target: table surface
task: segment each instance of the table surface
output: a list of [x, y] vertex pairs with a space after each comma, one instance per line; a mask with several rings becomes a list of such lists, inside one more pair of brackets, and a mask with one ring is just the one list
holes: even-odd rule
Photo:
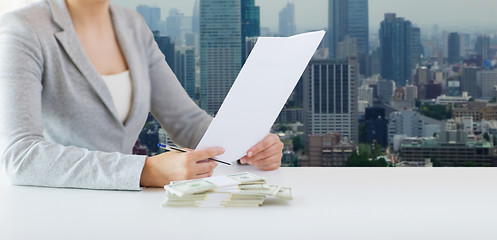
[[108, 191], [12, 186], [4, 177], [0, 177], [0, 239], [272, 239], [430, 239], [493, 239], [497, 239], [497, 169], [493, 168], [300, 168], [284, 168], [270, 172], [261, 172], [250, 166], [225, 167], [220, 165], [214, 175], [248, 171], [267, 178], [269, 183], [292, 187], [294, 200], [288, 201], [275, 199], [267, 200], [263, 206], [258, 208], [163, 208], [164, 191], [160, 189], [146, 189], [140, 192]]

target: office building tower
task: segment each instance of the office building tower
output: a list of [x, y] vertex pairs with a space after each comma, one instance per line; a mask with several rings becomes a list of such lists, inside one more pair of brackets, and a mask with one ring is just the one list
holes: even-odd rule
[[200, 3], [200, 57], [201, 77], [200, 104], [201, 108], [212, 114], [216, 114], [220, 107], [238, 74], [241, 68], [241, 55], [242, 49], [241, 34], [241, 7], [240, 0], [202, 0]]
[[177, 50], [175, 55], [176, 57], [175, 61], [176, 65], [175, 73], [178, 79], [185, 90], [192, 99], [196, 98], [195, 83], [195, 70], [196, 66], [195, 57], [195, 52], [194, 47], [182, 47]]
[[494, 89], [497, 85], [497, 70], [482, 70], [477, 72], [477, 84], [482, 98], [491, 99], [495, 96], [494, 91]]
[[388, 121], [385, 117], [385, 109], [377, 107], [367, 107], [365, 113], [365, 123], [366, 127], [365, 129], [366, 133], [366, 137], [365, 141], [368, 143], [376, 143], [381, 145], [387, 148], [388, 142]]
[[242, 64], [245, 63], [247, 55], [246, 44], [246, 39], [260, 36], [260, 7], [255, 5], [255, 0], [241, 0], [241, 7], [242, 37], [241, 42], [242, 40]]
[[136, 7], [137, 12], [141, 14], [143, 17], [148, 26], [152, 32], [157, 31], [159, 31], [159, 23], [161, 19], [161, 9], [158, 7], [152, 7], [145, 5], [140, 5]]
[[295, 5], [292, 3], [287, 3], [287, 4], [279, 13], [279, 34], [284, 37], [289, 36], [296, 34], [295, 15]]
[[330, 59], [337, 59], [337, 54], [338, 44], [343, 41], [345, 37], [348, 33], [348, 0], [329, 0], [328, 21], [328, 37], [329, 53]]
[[454, 97], [456, 97], [461, 96], [462, 92], [461, 90], [461, 86], [460, 79], [457, 77], [449, 77], [451, 78], [447, 79], [447, 86], [446, 93], [447, 91], [447, 96]]
[[304, 123], [306, 135], [321, 135], [331, 133], [339, 133], [345, 141], [358, 142], [357, 98], [357, 59], [351, 59], [347, 61], [313, 60], [309, 65], [304, 73], [303, 80], [303, 93], [304, 105], [303, 107]]
[[199, 0], [196, 0], [194, 6], [192, 17], [192, 32], [196, 34], [198, 34], [200, 30], [200, 15]]
[[347, 36], [356, 40], [357, 50], [356, 54], [360, 57], [365, 57], [369, 52], [369, 21], [368, 0], [329, 0], [328, 19], [328, 43], [330, 59], [345, 59], [338, 55], [339, 48], [341, 49], [340, 43], [345, 40]]
[[455, 64], [460, 62], [461, 57], [460, 52], [461, 54], [461, 39], [459, 34], [455, 32], [449, 34], [448, 41], [448, 60], [449, 64]]
[[416, 27], [413, 27], [412, 30], [412, 36], [411, 34], [412, 40], [412, 65], [411, 69], [414, 69], [421, 64], [421, 56], [423, 52], [423, 49], [421, 41], [421, 32], [420, 28]]
[[461, 88], [463, 92], [468, 92], [469, 96], [474, 97], [472, 98], [477, 98], [479, 97], [477, 83], [477, 76], [478, 68], [474, 67], [465, 67], [464, 66], [463, 71], [461, 78]]
[[154, 33], [154, 38], [159, 48], [164, 55], [166, 61], [171, 69], [176, 73], [175, 70], [176, 69], [175, 56], [176, 51], [175, 48], [175, 44], [171, 37], [163, 36], [157, 31], [155, 32]]
[[355, 38], [357, 40], [358, 54], [361, 55], [365, 55], [369, 54], [369, 9], [368, 0], [348, 0], [348, 23], [347, 33], [351, 38]]
[[480, 35], [482, 36], [478, 36], [477, 39], [475, 46], [475, 52], [482, 57], [482, 61], [489, 60], [490, 56], [490, 37], [486, 35]]
[[411, 79], [412, 72], [413, 46], [412, 34], [413, 28], [411, 22], [406, 20], [403, 18], [397, 18], [395, 13], [387, 13], [384, 20], [381, 22], [380, 33], [380, 45], [381, 67], [381, 76], [385, 79], [389, 79], [394, 80], [397, 86], [402, 86], [407, 82], [405, 81]]

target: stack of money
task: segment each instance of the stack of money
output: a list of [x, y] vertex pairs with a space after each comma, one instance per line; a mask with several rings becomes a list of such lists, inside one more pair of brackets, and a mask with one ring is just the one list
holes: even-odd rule
[[166, 191], [166, 198], [163, 206], [166, 207], [257, 207], [262, 205], [267, 197], [276, 197], [291, 200], [292, 197], [290, 188], [283, 187], [267, 184], [266, 179], [247, 172], [239, 173], [200, 179], [184, 181], [172, 182], [164, 187]]

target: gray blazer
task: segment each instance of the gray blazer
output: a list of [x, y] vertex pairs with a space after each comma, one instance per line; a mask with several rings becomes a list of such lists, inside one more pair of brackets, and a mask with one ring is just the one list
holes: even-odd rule
[[166, 62], [143, 18], [136, 12], [111, 4], [111, 13], [118, 40], [130, 70], [133, 82], [133, 100], [130, 115], [124, 124], [118, 120], [116, 109], [107, 87], [85, 53], [74, 30], [68, 10], [64, 0], [44, 0], [17, 11], [4, 15], [0, 22], [0, 158], [5, 171], [13, 184], [59, 187], [106, 189], [139, 190], [140, 177], [146, 157], [130, 154], [149, 112], [153, 114], [175, 142], [183, 146], [193, 148], [197, 145], [212, 119], [189, 98]]

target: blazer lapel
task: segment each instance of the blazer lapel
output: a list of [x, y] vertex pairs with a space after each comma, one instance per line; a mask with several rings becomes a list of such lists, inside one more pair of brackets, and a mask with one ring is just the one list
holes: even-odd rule
[[120, 17], [118, 12], [114, 10], [113, 3], [110, 4], [114, 27], [119, 44], [122, 52], [126, 60], [128, 68], [130, 72], [132, 81], [133, 93], [133, 98], [131, 107], [130, 112], [125, 123], [127, 126], [129, 122], [135, 119], [136, 114], [138, 114], [138, 109], [139, 103], [143, 96], [143, 91], [141, 82], [139, 80], [141, 76], [143, 79], [144, 73], [140, 72], [141, 68], [140, 67], [144, 63], [140, 63], [138, 56], [141, 56], [137, 51], [136, 43], [132, 41], [134, 33], [131, 27], [127, 26], [121, 17]]
[[99, 97], [105, 106], [111, 113], [117, 122], [119, 120], [116, 107], [114, 105], [112, 97], [105, 83], [88, 58], [73, 27], [67, 7], [64, 0], [50, 0], [52, 12], [55, 21], [62, 29], [62, 31], [55, 33], [55, 37], [62, 46], [69, 57]]

